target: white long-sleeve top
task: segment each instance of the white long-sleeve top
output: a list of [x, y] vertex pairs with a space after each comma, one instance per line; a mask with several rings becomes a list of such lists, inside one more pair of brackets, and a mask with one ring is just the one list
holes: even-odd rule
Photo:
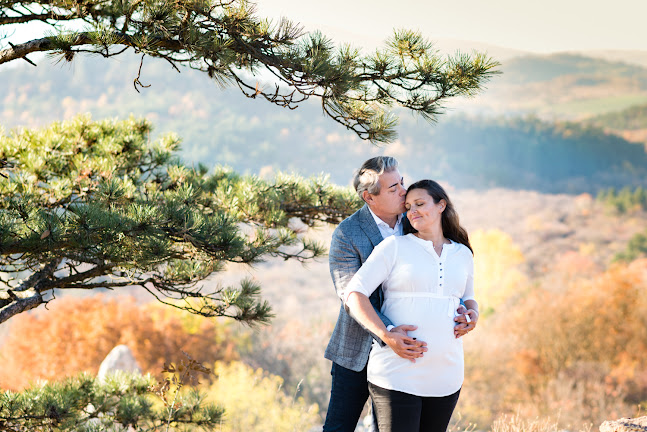
[[428, 351], [414, 363], [398, 356], [387, 346], [381, 347], [374, 342], [370, 355], [367, 369], [368, 381], [380, 387], [426, 397], [438, 397], [453, 394], [462, 387], [464, 370], [462, 339], [456, 339], [454, 335], [454, 318], [461, 299], [466, 300], [474, 299], [472, 253], [466, 246], [455, 242], [445, 244], [439, 257], [434, 250], [432, 242], [423, 240], [412, 234], [404, 236], [392, 236], [381, 242], [350, 281], [343, 295], [345, 301], [351, 292], [358, 292], [368, 296], [381, 284], [384, 292], [384, 302], [381, 310], [396, 326], [405, 324], [416, 325], [418, 329], [408, 334], [427, 343]]

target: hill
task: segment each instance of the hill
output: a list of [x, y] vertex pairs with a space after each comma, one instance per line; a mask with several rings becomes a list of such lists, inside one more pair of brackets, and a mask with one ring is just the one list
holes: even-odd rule
[[637, 130], [647, 128], [647, 104], [645, 105], [637, 105], [621, 111], [597, 116], [591, 119], [589, 123], [602, 127], [618, 130]]
[[647, 103], [647, 69], [638, 65], [589, 57], [573, 53], [561, 53], [548, 55], [526, 55], [503, 60], [501, 68], [503, 72], [501, 79], [494, 80], [486, 93], [475, 100], [470, 108], [474, 112], [482, 112], [488, 109], [500, 114], [511, 113], [531, 113], [546, 119], [579, 120], [602, 114], [621, 110], [634, 105]]
[[629, 142], [644, 143], [647, 150], [647, 104], [633, 106], [623, 110], [600, 115], [593, 117], [587, 121], [587, 124], [609, 131], [622, 137]]
[[[269, 175], [278, 170], [295, 172], [305, 175], [327, 172], [335, 183], [348, 184], [353, 170], [369, 157], [386, 152], [400, 158], [408, 181], [424, 177], [432, 177], [461, 188], [505, 187], [515, 189], [532, 189], [544, 192], [595, 193], [601, 188], [644, 185], [647, 180], [647, 160], [643, 147], [596, 128], [569, 123], [541, 121], [535, 118], [501, 118], [463, 116], [469, 101], [460, 100], [433, 126], [411, 115], [402, 115], [398, 141], [385, 148], [371, 146], [323, 116], [316, 101], [305, 102], [299, 109], [290, 112], [258, 100], [245, 99], [238, 91], [220, 89], [204, 75], [186, 68], [178, 74], [165, 63], [151, 59], [145, 60], [141, 81], [152, 86], [137, 94], [132, 85], [140, 63], [136, 57], [124, 57], [114, 61], [80, 58], [69, 64], [50, 65], [44, 60], [38, 68], [28, 66], [1, 70], [0, 86], [0, 117], [5, 128], [40, 125], [81, 112], [91, 112], [95, 118], [124, 117], [130, 113], [151, 119], [157, 126], [157, 133], [176, 132], [184, 139], [183, 156], [189, 163], [226, 164], [239, 171]], [[494, 81], [491, 90], [475, 99], [484, 103], [502, 103], [489, 92], [498, 91], [516, 80], [518, 89], [551, 83], [564, 77], [548, 71], [527, 72], [538, 66], [542, 58], [509, 59], [512, 80], [505, 75]], [[578, 57], [564, 56], [553, 59], [552, 65], [561, 64], [563, 74], [583, 68], [598, 68], [616, 80], [627, 80], [630, 73], [642, 71], [622, 65]]]
[[586, 56], [604, 59], [609, 61], [626, 63], [640, 66], [647, 67], [647, 51], [627, 50], [593, 50], [591, 51], [584, 51], [579, 54]]
[[530, 55], [512, 58], [506, 61], [503, 69], [506, 76], [505, 82], [512, 84], [526, 84], [551, 81], [564, 76], [580, 76], [579, 84], [588, 85], [597, 84], [616, 79], [631, 79], [635, 81], [637, 86], [642, 89], [647, 89], [647, 69], [639, 66], [593, 58], [573, 53], [559, 53], [544, 56]]

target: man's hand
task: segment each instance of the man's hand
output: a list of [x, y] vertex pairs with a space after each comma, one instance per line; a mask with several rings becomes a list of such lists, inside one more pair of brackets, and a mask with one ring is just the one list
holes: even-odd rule
[[457, 310], [458, 315], [453, 319], [457, 323], [454, 328], [454, 333], [456, 338], [459, 338], [467, 334], [467, 333], [475, 328], [478, 321], [479, 315], [477, 311], [471, 309], [467, 310], [462, 304]]
[[426, 342], [417, 340], [414, 338], [408, 336], [408, 332], [416, 330], [418, 326], [410, 325], [401, 325], [391, 329], [384, 341], [397, 355], [410, 361], [415, 362], [415, 359], [423, 356], [423, 353], [427, 351]]

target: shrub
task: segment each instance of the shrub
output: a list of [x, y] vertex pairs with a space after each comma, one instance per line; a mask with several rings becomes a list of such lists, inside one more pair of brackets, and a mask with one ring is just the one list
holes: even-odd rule
[[229, 364], [222, 362], [216, 362], [214, 369], [217, 379], [206, 389], [207, 400], [227, 407], [222, 426], [222, 432], [236, 432], [240, 431], [251, 432], [283, 431], [304, 432], [315, 426], [319, 419], [317, 405], [309, 405], [300, 397], [294, 397], [286, 392], [295, 393], [297, 389], [283, 389], [283, 379], [277, 376], [268, 374], [260, 369], [254, 369], [240, 362], [233, 362]]
[[83, 298], [65, 298], [53, 303], [49, 310], [40, 310], [18, 316], [12, 320], [10, 331], [0, 351], [3, 366], [0, 370], [0, 387], [7, 389], [22, 389], [31, 381], [39, 379], [53, 380], [83, 372], [96, 374], [103, 359], [117, 344], [125, 344], [131, 349], [140, 366], [144, 372], [158, 373], [169, 359], [177, 357], [180, 350], [193, 353], [197, 361], [210, 363], [217, 360], [232, 360], [238, 358], [236, 347], [228, 327], [215, 319], [196, 316], [158, 304], [138, 305], [132, 297], [109, 298], [102, 296]]

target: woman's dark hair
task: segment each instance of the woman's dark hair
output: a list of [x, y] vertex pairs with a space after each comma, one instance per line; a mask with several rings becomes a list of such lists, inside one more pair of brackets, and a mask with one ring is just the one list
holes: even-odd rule
[[[446, 206], [441, 216], [443, 235], [447, 238], [458, 243], [464, 244], [473, 254], [473, 250], [470, 244], [468, 234], [464, 228], [460, 226], [458, 214], [444, 189], [436, 181], [424, 179], [414, 183], [407, 188], [407, 194], [413, 190], [418, 189], [424, 189], [433, 199], [437, 205], [441, 200], [445, 200]], [[405, 234], [418, 232], [410, 224], [407, 217], [404, 224], [404, 232]]]

